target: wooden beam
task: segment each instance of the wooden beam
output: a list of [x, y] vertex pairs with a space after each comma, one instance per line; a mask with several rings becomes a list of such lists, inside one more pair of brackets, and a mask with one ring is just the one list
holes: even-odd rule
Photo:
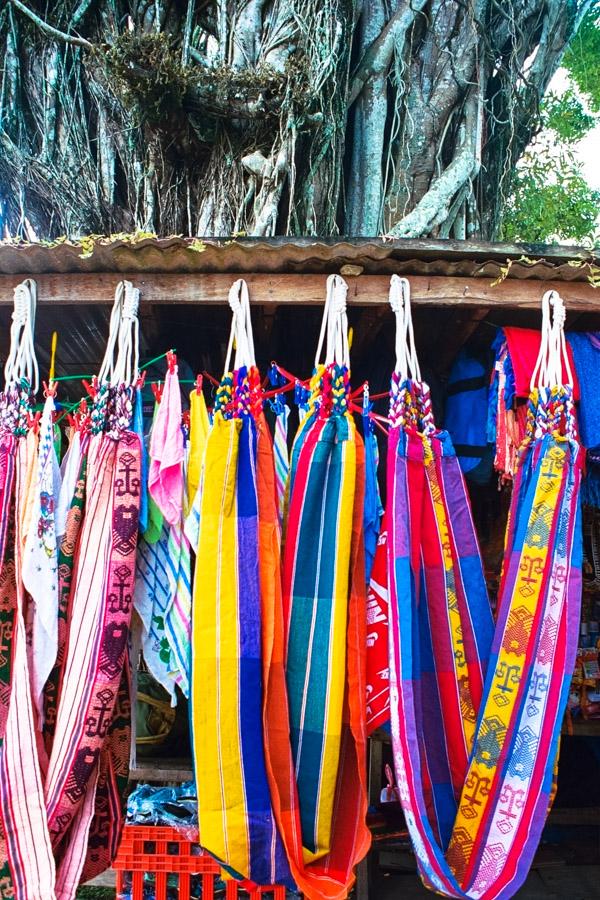
[[129, 779], [132, 781], [181, 783], [193, 780], [194, 776], [191, 762], [184, 759], [147, 758], [138, 760], [135, 766], [130, 767]]
[[[36, 276], [39, 303], [92, 304], [109, 304], [113, 302], [115, 287], [120, 279], [129, 279], [140, 289], [143, 304], [226, 304], [229, 289], [236, 274], [145, 274], [79, 273], [75, 274], [50, 274]], [[493, 287], [488, 278], [472, 278], [445, 276], [414, 276], [410, 278], [412, 300], [415, 304], [453, 307], [540, 308], [541, 295], [550, 288], [559, 291], [564, 299], [568, 310], [600, 313], [600, 292], [587, 282], [571, 282], [507, 279]], [[252, 302], [257, 305], [302, 304], [322, 305], [325, 297], [326, 275], [272, 274], [246, 274]], [[387, 275], [362, 275], [348, 278], [348, 303], [368, 306], [387, 303], [389, 280]], [[0, 304], [13, 304], [13, 287], [22, 280], [22, 276], [0, 275]]]

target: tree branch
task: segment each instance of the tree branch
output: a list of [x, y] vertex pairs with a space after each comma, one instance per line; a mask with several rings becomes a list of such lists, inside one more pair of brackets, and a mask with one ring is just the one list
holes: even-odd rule
[[352, 77], [349, 95], [349, 105], [353, 104], [359, 95], [365, 83], [372, 75], [384, 72], [389, 66], [394, 47], [399, 35], [406, 32], [415, 20], [417, 13], [421, 11], [428, 0], [408, 0], [408, 2], [403, 2], [389, 20], [379, 35], [363, 55]]
[[83, 38], [67, 34], [55, 28], [47, 23], [31, 10], [20, 0], [10, 0], [13, 6], [25, 15], [41, 30], [55, 38], [64, 42], [89, 49], [93, 47], [91, 43]]
[[387, 236], [397, 238], [416, 238], [429, 233], [447, 217], [453, 199], [461, 189], [477, 172], [480, 166], [481, 114], [481, 101], [475, 93], [467, 101], [465, 117], [462, 127], [462, 139], [456, 154], [451, 162], [438, 178], [434, 180], [429, 189], [409, 214], [400, 220], [390, 231]]

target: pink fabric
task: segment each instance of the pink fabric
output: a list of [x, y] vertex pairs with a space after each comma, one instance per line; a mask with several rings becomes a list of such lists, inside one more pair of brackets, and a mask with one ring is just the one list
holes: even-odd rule
[[181, 425], [181, 397], [176, 365], [173, 372], [167, 372], [162, 396], [152, 429], [150, 448], [151, 459], [148, 480], [149, 492], [166, 520], [171, 526], [179, 523], [182, 509], [183, 495], [183, 475], [184, 443]]

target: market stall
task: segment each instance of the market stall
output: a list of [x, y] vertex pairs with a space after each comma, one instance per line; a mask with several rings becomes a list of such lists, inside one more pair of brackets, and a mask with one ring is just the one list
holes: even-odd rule
[[[48, 879], [58, 878], [63, 896], [110, 863], [117, 849], [122, 819], [114, 812], [127, 789], [129, 623], [133, 677], [130, 782], [172, 783], [192, 780], [194, 758], [202, 844], [234, 873], [257, 884], [297, 886], [306, 896], [344, 897], [375, 833], [375, 859], [395, 833], [403, 853], [411, 838], [424, 883], [451, 896], [497, 896], [497, 881], [515, 860], [514, 884], [525, 876], [540, 840], [550, 799], [558, 732], [569, 741], [589, 740], [584, 757], [597, 766], [593, 738], [600, 733], [598, 649], [600, 534], [596, 481], [595, 342], [586, 336], [600, 330], [595, 259], [575, 249], [423, 241], [195, 240], [173, 238], [0, 246], [0, 355], [12, 361], [7, 383], [33, 382], [33, 358], [48, 385], [44, 409], [26, 408], [41, 447], [55, 445], [56, 462], [70, 446], [62, 484], [71, 479], [63, 530], [45, 529], [46, 552], [23, 577], [23, 623], [46, 649], [51, 628], [56, 651], [14, 657], [31, 679], [30, 722], [42, 721], [42, 747], [31, 741], [32, 779], [48, 839]], [[551, 825], [597, 822], [600, 796], [562, 789], [576, 780], [561, 768]], [[38, 611], [42, 567], [48, 584], [56, 581], [56, 621], [27, 623], [27, 607]], [[387, 587], [401, 609], [430, 607], [425, 640], [421, 612], [412, 624], [382, 613]], [[37, 450], [41, 505], [53, 492], [52, 453]], [[457, 449], [432, 455], [411, 445], [415, 435], [434, 446], [444, 425]], [[527, 648], [517, 665], [495, 624], [503, 618]], [[12, 291], [25, 283], [21, 324], [30, 357], [19, 351]], [[556, 628], [543, 630], [551, 617], [551, 581], [561, 597]], [[515, 822], [528, 836], [495, 853]], [[504, 576], [499, 576], [513, 481], [514, 492]], [[491, 756], [507, 783], [483, 784]], [[375, 546], [384, 529], [390, 545], [379, 570]], [[486, 680], [487, 664], [504, 678], [499, 694]], [[548, 476], [536, 495], [524, 470]], [[314, 566], [315, 596], [326, 598], [327, 617], [310, 601]], [[407, 649], [418, 630], [421, 650], [408, 666]], [[439, 747], [445, 747], [447, 774], [437, 776]], [[444, 671], [430, 700], [430, 671]], [[358, 891], [368, 894], [367, 870], [362, 865]], [[12, 781], [18, 762], [2, 750]], [[392, 810], [384, 803], [386, 762]], [[402, 550], [403, 533], [412, 534], [412, 551]], [[500, 839], [485, 837], [494, 818]], [[77, 679], [76, 672], [94, 670], [96, 679]], [[394, 518], [380, 519], [394, 497]], [[367, 598], [364, 563], [373, 573]], [[419, 736], [425, 756], [409, 748]], [[468, 678], [456, 667], [464, 652]], [[423, 796], [405, 787], [424, 782]], [[583, 526], [583, 557], [576, 547]]]

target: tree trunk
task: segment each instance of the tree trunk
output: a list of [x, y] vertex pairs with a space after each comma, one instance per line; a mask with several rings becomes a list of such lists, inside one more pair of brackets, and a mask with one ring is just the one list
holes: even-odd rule
[[540, 101], [566, 47], [593, 0], [271, 0], [62, 0], [54, 4], [8, 0], [0, 11], [3, 64], [0, 86], [0, 227], [6, 235], [47, 237], [138, 231], [206, 236], [288, 234], [495, 238], [515, 165], [537, 128]]

